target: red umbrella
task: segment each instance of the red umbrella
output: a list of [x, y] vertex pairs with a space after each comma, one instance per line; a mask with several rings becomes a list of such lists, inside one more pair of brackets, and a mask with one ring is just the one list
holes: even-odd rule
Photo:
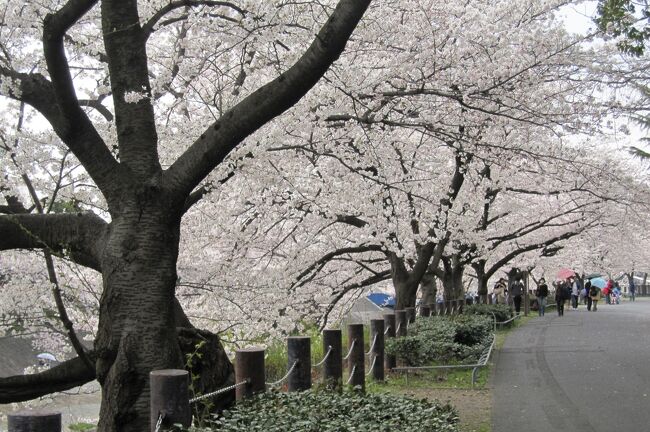
[[567, 279], [576, 275], [574, 271], [570, 269], [566, 268], [563, 268], [558, 271], [557, 276], [558, 279]]

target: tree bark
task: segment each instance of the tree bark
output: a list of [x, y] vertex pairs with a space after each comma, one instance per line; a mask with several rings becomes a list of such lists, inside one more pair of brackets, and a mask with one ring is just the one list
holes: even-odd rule
[[99, 430], [103, 432], [142, 431], [149, 429], [149, 396], [148, 375], [151, 370], [175, 368], [182, 368], [184, 364], [177, 338], [174, 314], [174, 294], [176, 282], [176, 261], [178, 253], [180, 219], [179, 214], [182, 203], [172, 201], [162, 193], [153, 193], [149, 190], [137, 192], [132, 197], [124, 197], [123, 212], [110, 223], [110, 234], [105, 245], [102, 258], [103, 290], [100, 305], [98, 333], [95, 345], [97, 357], [96, 370], [97, 378], [102, 387]]
[[436, 276], [428, 272], [422, 279], [420, 283], [421, 299], [423, 305], [435, 304], [436, 302], [437, 291]]

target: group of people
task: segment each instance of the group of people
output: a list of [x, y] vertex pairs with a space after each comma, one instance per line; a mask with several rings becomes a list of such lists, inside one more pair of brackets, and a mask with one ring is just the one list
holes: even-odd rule
[[[588, 279], [585, 283], [579, 278], [575, 277], [571, 277], [565, 280], [555, 281], [553, 284], [555, 288], [555, 299], [557, 307], [558, 316], [564, 316], [565, 304], [570, 302], [572, 310], [577, 310], [580, 302], [586, 304], [588, 311], [597, 311], [597, 306], [602, 296], [602, 292], [600, 288], [593, 284]], [[545, 284], [542, 279], [540, 282]]]
[[523, 281], [520, 279], [516, 279], [510, 286], [510, 290], [508, 290], [507, 284], [505, 278], [500, 278], [496, 283], [493, 289], [493, 300], [495, 304], [509, 304], [509, 300], [512, 299], [516, 314], [520, 313], [525, 287]]
[[[552, 284], [555, 289], [554, 297], [557, 307], [558, 316], [564, 316], [565, 304], [570, 306], [573, 310], [577, 310], [580, 303], [585, 304], [588, 311], [597, 311], [598, 302], [604, 297], [607, 304], [620, 304], [621, 290], [617, 282], [608, 279], [606, 286], [602, 289], [592, 284], [590, 280], [584, 281], [575, 275], [567, 279], [554, 281]], [[508, 288], [506, 278], [500, 278], [496, 283], [493, 289], [493, 301], [497, 304], [510, 304], [511, 300], [516, 313], [519, 315], [525, 287], [521, 279], [514, 280]], [[550, 294], [549, 286], [543, 277], [538, 281], [535, 295], [539, 316], [544, 316], [548, 298]], [[629, 288], [631, 301], [634, 301], [635, 288], [632, 282]]]

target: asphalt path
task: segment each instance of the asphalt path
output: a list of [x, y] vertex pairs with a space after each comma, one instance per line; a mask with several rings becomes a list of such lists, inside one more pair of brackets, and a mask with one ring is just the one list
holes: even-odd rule
[[497, 353], [495, 373], [492, 379], [493, 397], [492, 432], [533, 432], [572, 431], [577, 432], [650, 431], [650, 299], [644, 298], [618, 305], [599, 305], [598, 312], [588, 312], [583, 304], [578, 311], [566, 310], [563, 317], [558, 317], [554, 308], [548, 311], [544, 317], [536, 317], [509, 334], [502, 349]]

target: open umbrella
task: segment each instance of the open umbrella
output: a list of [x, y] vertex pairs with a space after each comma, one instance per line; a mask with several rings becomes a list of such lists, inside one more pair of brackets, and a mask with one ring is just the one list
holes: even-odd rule
[[590, 273], [583, 278], [587, 279], [591, 279], [600, 277], [603, 275], [600, 273]]
[[602, 289], [603, 288], [607, 285], [607, 281], [601, 277], [597, 277], [590, 280], [590, 281], [592, 285]]
[[36, 356], [37, 358], [52, 361], [56, 361], [56, 357], [53, 354], [49, 353], [41, 353]]
[[567, 268], [563, 268], [558, 271], [557, 276], [558, 279], [567, 279], [571, 277], [575, 276], [575, 272], [572, 270]]

